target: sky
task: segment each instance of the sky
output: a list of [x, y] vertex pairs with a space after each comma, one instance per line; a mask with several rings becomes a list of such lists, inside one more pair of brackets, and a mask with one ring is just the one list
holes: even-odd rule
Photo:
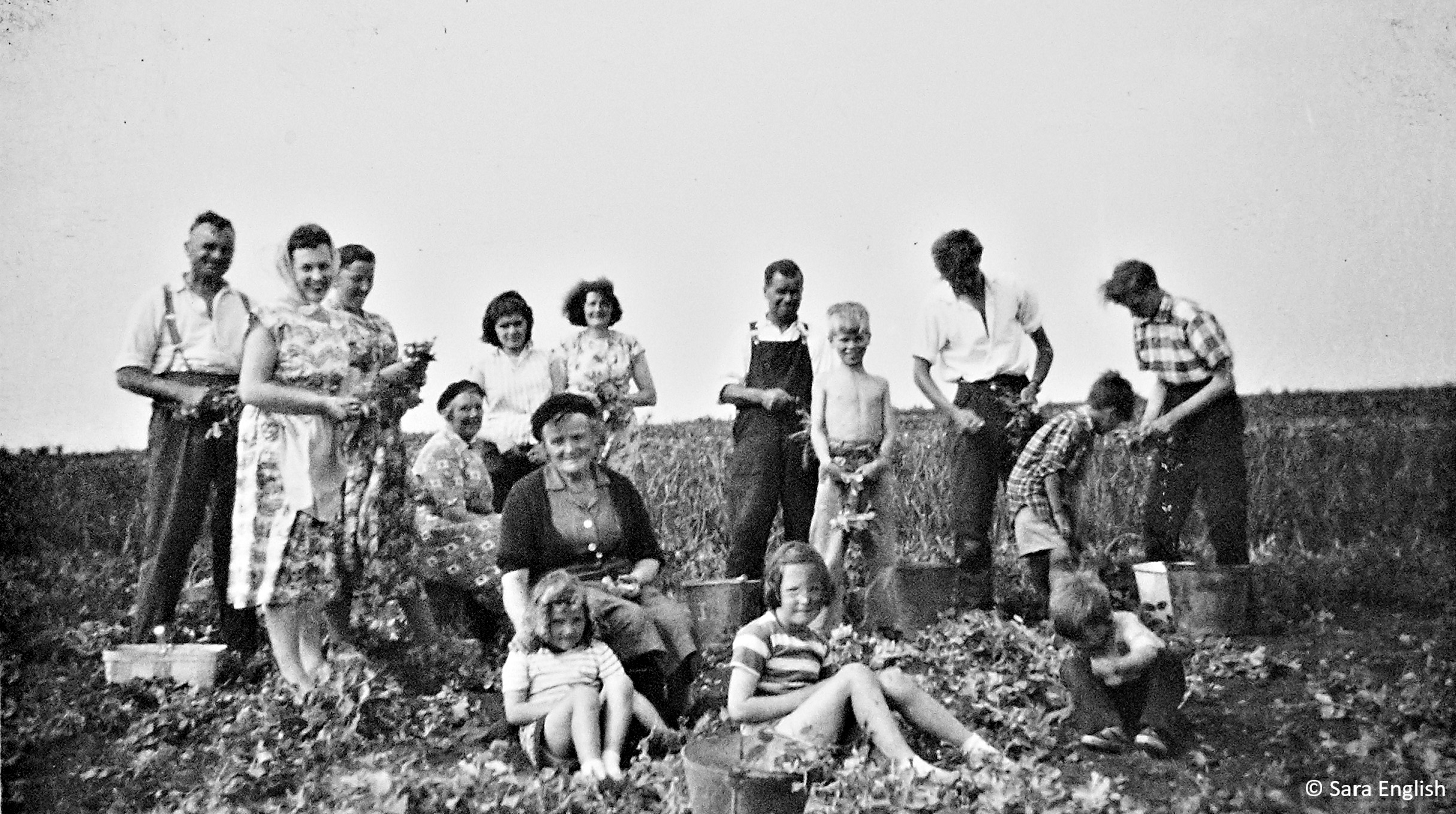
[[[1151, 380], [1135, 371], [1127, 312], [1101, 303], [1095, 288], [1122, 258], [1151, 262], [1165, 287], [1214, 311], [1231, 339], [1241, 393], [1456, 383], [1456, 122], [1456, 11], [1445, 3], [1401, 2], [616, 3], [350, 2], [217, 4], [5, 1], [0, 22], [0, 447], [142, 448], [149, 404], [115, 386], [113, 363], [132, 303], [186, 270], [182, 244], [193, 216], [211, 208], [236, 223], [238, 252], [228, 280], [260, 301], [280, 295], [271, 257], [294, 225], [319, 222], [341, 243], [362, 242], [378, 254], [377, 285], [366, 307], [391, 319], [401, 340], [437, 339], [425, 402], [470, 368], [485, 304], [504, 289], [519, 289], [535, 309], [538, 345], [569, 336], [560, 301], [575, 280], [607, 276], [617, 284], [625, 330], [644, 343], [660, 397], [652, 421], [729, 414], [714, 404], [727, 347], [746, 321], [762, 316], [762, 268], [788, 256], [806, 273], [804, 318], [820, 327], [828, 304], [853, 298], [871, 309], [874, 337], [865, 366], [888, 378], [896, 405], [925, 405], [909, 376], [917, 311], [937, 280], [928, 247], [945, 230], [968, 227], [983, 239], [987, 272], [1017, 279], [1036, 294], [1056, 355], [1044, 398], [1077, 401], [1101, 370], [1120, 369], [1145, 393]], [[407, 430], [433, 430], [441, 419], [424, 406], [406, 416]]]

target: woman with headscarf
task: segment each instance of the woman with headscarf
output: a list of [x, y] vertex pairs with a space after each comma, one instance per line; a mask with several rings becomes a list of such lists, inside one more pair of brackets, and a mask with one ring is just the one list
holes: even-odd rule
[[484, 410], [479, 437], [495, 446], [494, 455], [487, 447], [485, 460], [494, 488], [494, 509], [501, 512], [507, 494], [517, 481], [539, 466], [544, 459], [531, 433], [531, 413], [553, 393], [549, 354], [535, 347], [532, 341], [534, 322], [532, 309], [518, 292], [511, 290], [498, 295], [487, 306], [482, 323], [482, 341], [486, 344], [467, 376], [484, 390]]
[[414, 520], [420, 536], [417, 560], [431, 604], [442, 620], [456, 616], [456, 609], [463, 611], [472, 634], [486, 646], [495, 642], [503, 619], [496, 555], [500, 536], [501, 516], [493, 510], [493, 487], [479, 448], [483, 391], [474, 381], [460, 380], [446, 387], [436, 405], [446, 425], [432, 436], [418, 453], [412, 469], [418, 501]]
[[353, 597], [361, 591], [370, 607], [380, 608], [386, 599], [397, 599], [418, 644], [430, 644], [436, 639], [435, 626], [414, 569], [413, 558], [416, 537], [407, 461], [400, 421], [404, 413], [420, 402], [419, 393], [431, 357], [428, 343], [407, 346], [403, 355], [389, 320], [362, 307], [373, 287], [376, 259], [374, 253], [362, 245], [350, 244], [339, 251], [339, 269], [325, 304], [341, 312], [349, 335], [351, 375], [348, 391], [365, 402], [365, 415], [347, 436], [343, 448], [347, 470], [343, 501], [343, 584], [340, 596], [326, 607], [331, 639], [351, 640], [350, 613]]
[[524, 620], [530, 588], [547, 572], [564, 568], [589, 584], [588, 604], [601, 638], [619, 657], [636, 687], [671, 723], [687, 710], [688, 693], [700, 663], [687, 609], [654, 586], [664, 557], [642, 496], [627, 477], [599, 463], [605, 432], [596, 403], [584, 396], [567, 392], [550, 397], [532, 416], [533, 433], [546, 451], [547, 464], [521, 480], [510, 494], [503, 513], [499, 559], [504, 605], [519, 638], [526, 629]]
[[610, 279], [578, 282], [567, 295], [563, 310], [570, 323], [584, 329], [560, 345], [552, 367], [553, 391], [582, 394], [594, 400], [603, 417], [608, 434], [602, 451], [605, 464], [640, 484], [643, 475], [635, 408], [654, 406], [658, 398], [644, 349], [636, 338], [611, 328], [622, 318], [622, 308]]
[[343, 434], [364, 414], [364, 404], [345, 390], [350, 376], [348, 332], [341, 314], [323, 305], [337, 266], [332, 239], [320, 226], [309, 224], [294, 229], [284, 246], [276, 268], [289, 294], [278, 304], [262, 308], [245, 341], [238, 394], [245, 407], [240, 417], [229, 592], [233, 606], [260, 608], [282, 678], [301, 690], [312, 689], [315, 672], [322, 663], [322, 605], [338, 591], [339, 526], [345, 470], [341, 450]]

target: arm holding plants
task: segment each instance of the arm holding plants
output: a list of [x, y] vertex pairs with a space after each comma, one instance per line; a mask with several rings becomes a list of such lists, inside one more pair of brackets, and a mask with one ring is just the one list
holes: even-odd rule
[[174, 402], [188, 408], [197, 408], [208, 394], [209, 388], [204, 385], [189, 385], [168, 380], [140, 367], [124, 367], [116, 370], [115, 376], [118, 386], [130, 392], [157, 400]]
[[883, 434], [877, 457], [859, 468], [856, 473], [866, 478], [874, 479], [891, 466], [898, 441], [898, 418], [890, 401], [888, 381], [875, 377], [881, 388], [880, 395], [882, 412], [881, 423]]
[[[1110, 686], [1118, 686], [1141, 675], [1152, 663], [1166, 646], [1162, 639], [1141, 623], [1135, 615], [1129, 612], [1119, 611], [1113, 613], [1114, 635], [1114, 652], [1109, 655], [1095, 657], [1090, 660], [1093, 672], [1101, 678]], [[1125, 644], [1126, 653], [1120, 652]]]
[[1044, 482], [1055, 525], [1059, 533], [1071, 544], [1073, 531], [1070, 508], [1064, 496], [1062, 478], [1063, 470], [1057, 470], [1046, 475]]
[[959, 432], [977, 432], [984, 424], [984, 420], [978, 413], [968, 408], [958, 408], [947, 398], [931, 375], [931, 361], [916, 356], [912, 358], [913, 367], [912, 374], [917, 387], [940, 413], [950, 419]]
[[[1213, 377], [1193, 396], [1149, 422], [1145, 419], [1142, 425], [1143, 433], [1154, 437], [1168, 434], [1180, 421], [1196, 414], [1217, 399], [1236, 392], [1231, 360], [1225, 360], [1215, 369]], [[1161, 410], [1162, 399], [1158, 401]], [[1163, 389], [1160, 382], [1159, 390]], [[1149, 413], [1152, 405], [1150, 400]]]

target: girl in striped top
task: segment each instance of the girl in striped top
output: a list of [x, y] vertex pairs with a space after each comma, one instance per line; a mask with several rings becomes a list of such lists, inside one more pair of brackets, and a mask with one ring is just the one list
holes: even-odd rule
[[735, 637], [727, 703], [728, 714], [748, 731], [768, 728], [776, 735], [822, 747], [837, 744], [849, 723], [866, 730], [874, 746], [903, 771], [939, 782], [953, 782], [958, 775], [930, 764], [909, 747], [891, 710], [899, 712], [910, 724], [957, 746], [967, 758], [999, 755], [997, 750], [962, 724], [906, 673], [894, 667], [876, 671], [856, 662], [837, 668], [827, 663], [829, 643], [810, 625], [825, 607], [831, 583], [826, 564], [810, 544], [792, 541], [778, 548], [767, 564], [763, 586], [768, 613], [744, 626]]
[[520, 743], [533, 764], [565, 768], [579, 762], [580, 776], [592, 782], [622, 779], [621, 752], [630, 719], [634, 716], [654, 734], [667, 732], [666, 725], [653, 706], [635, 689], [615, 654], [594, 635], [594, 627], [587, 609], [585, 587], [570, 573], [560, 569], [544, 576], [533, 589], [527, 613], [528, 640], [524, 647], [514, 641], [501, 673], [506, 721], [520, 727]]

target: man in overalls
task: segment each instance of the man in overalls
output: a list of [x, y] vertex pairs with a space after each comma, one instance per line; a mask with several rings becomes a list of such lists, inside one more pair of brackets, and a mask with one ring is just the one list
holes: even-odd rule
[[1247, 565], [1247, 477], [1243, 449], [1245, 419], [1242, 405], [1235, 393], [1232, 349], [1214, 315], [1189, 300], [1172, 296], [1159, 287], [1153, 267], [1139, 260], [1129, 260], [1119, 264], [1101, 290], [1106, 300], [1126, 307], [1135, 318], [1134, 343], [1140, 369], [1156, 373], [1156, 384], [1137, 429], [1138, 440], [1160, 441], [1142, 513], [1148, 561], [1179, 560], [1179, 535], [1197, 492], [1202, 489], [1211, 541], [1218, 565]]
[[253, 610], [232, 609], [227, 601], [235, 477], [238, 403], [236, 393], [244, 338], [253, 318], [248, 300], [223, 280], [233, 258], [235, 234], [229, 220], [207, 211], [194, 220], [184, 247], [190, 266], [179, 284], [169, 283], [145, 293], [132, 312], [116, 363], [116, 382], [122, 388], [154, 400], [148, 438], [143, 543], [147, 558], [141, 569], [131, 638], [134, 642], [151, 641], [158, 627], [170, 632], [194, 541], [200, 534], [211, 497], [212, 589], [218, 602], [221, 640], [246, 661], [256, 648], [257, 624]]
[[767, 543], [775, 516], [782, 507], [785, 540], [808, 541], [817, 484], [817, 465], [808, 449], [806, 416], [811, 397], [814, 355], [810, 346], [807, 326], [797, 318], [803, 290], [803, 273], [792, 260], [779, 260], [769, 265], [764, 272], [764, 293], [768, 309], [764, 318], [748, 323], [746, 333], [734, 349], [728, 383], [721, 388], [718, 400], [738, 408], [733, 428], [734, 447], [729, 460], [727, 492], [730, 527], [727, 576], [762, 579]]
[[[958, 602], [983, 609], [994, 608], [992, 526], [998, 489], [1009, 475], [1027, 427], [1013, 426], [1013, 418], [1027, 419], [1052, 363], [1053, 349], [1040, 320], [1036, 297], [1009, 279], [984, 275], [980, 267], [983, 245], [971, 231], [960, 229], [943, 234], [932, 246], [932, 257], [943, 280], [921, 310], [918, 333], [912, 341], [912, 373], [918, 388], [950, 423], [948, 461], [951, 522], [961, 580]], [[954, 401], [948, 400], [931, 374], [932, 365], [939, 361], [944, 379], [957, 385]], [[1036, 349], [1036, 365], [1029, 380], [1021, 351], [1024, 335], [1029, 335]]]

